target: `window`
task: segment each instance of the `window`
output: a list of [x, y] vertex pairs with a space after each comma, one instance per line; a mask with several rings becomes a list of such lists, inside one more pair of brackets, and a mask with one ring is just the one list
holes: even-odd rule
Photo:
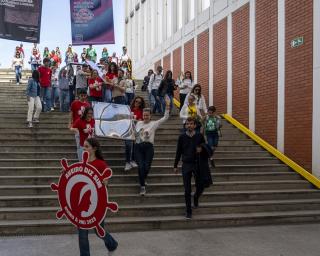
[[203, 11], [210, 7], [210, 0], [201, 0], [201, 7], [202, 11]]
[[188, 21], [190, 21], [194, 19], [195, 17], [195, 0], [189, 0], [188, 9]]
[[183, 5], [183, 0], [178, 0], [177, 5], [178, 3], [178, 7], [177, 10], [178, 8], [177, 19], [177, 24], [178, 30], [182, 28], [183, 24], [183, 8], [182, 3]]
[[172, 28], [172, 0], [167, 0], [166, 3], [166, 9], [167, 13], [166, 17], [167, 29], [166, 28], [167, 32], [167, 38], [171, 37], [172, 31], [171, 26]]

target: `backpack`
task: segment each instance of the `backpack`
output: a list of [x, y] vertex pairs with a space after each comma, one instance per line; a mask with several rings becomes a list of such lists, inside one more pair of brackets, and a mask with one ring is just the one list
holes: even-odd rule
[[217, 117], [210, 118], [208, 117], [206, 121], [205, 131], [208, 132], [218, 132], [218, 131], [221, 127], [221, 122], [219, 118]]

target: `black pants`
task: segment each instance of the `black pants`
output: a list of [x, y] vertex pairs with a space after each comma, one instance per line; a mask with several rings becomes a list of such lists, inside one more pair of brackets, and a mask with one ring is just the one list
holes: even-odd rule
[[179, 94], [180, 100], [180, 112], [184, 104], [187, 94], [180, 94], [182, 93]]
[[135, 159], [138, 165], [139, 178], [140, 186], [145, 186], [145, 180], [147, 177], [150, 170], [154, 155], [154, 148], [152, 143], [146, 142], [141, 143], [135, 144]]
[[204, 187], [199, 184], [198, 179], [195, 174], [195, 164], [189, 163], [183, 163], [182, 168], [183, 181], [185, 192], [185, 198], [186, 208], [186, 212], [191, 214], [192, 213], [191, 200], [192, 184], [191, 186], [192, 175], [194, 176], [196, 188], [196, 192], [195, 192], [194, 196], [199, 199], [204, 190]]

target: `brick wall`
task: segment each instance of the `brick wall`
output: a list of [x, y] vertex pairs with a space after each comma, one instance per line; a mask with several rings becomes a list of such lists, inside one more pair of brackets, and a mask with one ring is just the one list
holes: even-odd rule
[[249, 4], [247, 4], [236, 11], [232, 15], [232, 35], [232, 70], [232, 113], [234, 118], [235, 118], [246, 126], [248, 126], [249, 120]]
[[166, 71], [170, 70], [171, 66], [171, 54], [169, 54], [164, 57], [163, 58], [163, 73], [165, 76]]
[[193, 74], [194, 72], [194, 39], [191, 39], [191, 40], [185, 43], [184, 48], [184, 72], [189, 71]]
[[[285, 38], [286, 42], [285, 57], [286, 61], [285, 84], [285, 153], [301, 165], [310, 170], [312, 165], [312, 108], [313, 100], [312, 96], [313, 88], [313, 1], [309, 0], [303, 0], [299, 1], [293, 0], [286, 0], [286, 4], [285, 8], [286, 16], [285, 20], [286, 26], [286, 33]], [[297, 48], [291, 48], [290, 44], [291, 40], [298, 36], [303, 36], [305, 41], [303, 45]]]
[[277, 144], [277, 124], [278, 76], [278, 47], [277, 4], [278, 0], [271, 0], [267, 1], [263, 0], [257, 0], [256, 3], [256, 112], [255, 116], [256, 122], [256, 133], [275, 147]]
[[227, 113], [227, 18], [224, 18], [223, 20], [215, 24], [213, 28], [213, 59], [214, 65], [213, 63], [214, 68], [213, 73], [214, 73], [213, 84], [213, 89], [214, 93], [213, 98], [213, 102], [217, 109], [217, 113]]
[[154, 72], [156, 72], [156, 68], [161, 65], [161, 60], [157, 60], [159, 61], [155, 62], [154, 67]]
[[198, 83], [201, 85], [202, 93], [205, 97], [207, 105], [209, 104], [209, 51], [209, 30], [207, 30], [198, 35], [197, 40], [197, 56], [198, 54], [197, 62], [197, 71]]
[[[181, 46], [173, 51], [173, 78], [176, 80], [180, 74], [182, 70], [181, 63]], [[176, 90], [175, 93], [175, 98], [179, 99], [179, 90]]]

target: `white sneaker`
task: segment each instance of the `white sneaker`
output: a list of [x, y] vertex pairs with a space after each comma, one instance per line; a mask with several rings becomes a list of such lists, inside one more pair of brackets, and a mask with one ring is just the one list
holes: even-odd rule
[[125, 166], [124, 171], [128, 171], [132, 169], [132, 167], [130, 163], [126, 163]]
[[131, 161], [130, 164], [132, 168], [134, 168], [138, 167], [137, 163], [135, 161]]
[[54, 108], [52, 106], [51, 111], [54, 111]]
[[140, 191], [140, 195], [143, 196], [146, 194], [146, 190], [145, 186], [141, 186]]
[[32, 122], [29, 122], [28, 124], [28, 128], [32, 128], [33, 126]]
[[37, 118], [33, 119], [33, 123], [39, 123], [39, 119], [35, 119]]
[[17, 82], [16, 85], [19, 85], [21, 83]]

